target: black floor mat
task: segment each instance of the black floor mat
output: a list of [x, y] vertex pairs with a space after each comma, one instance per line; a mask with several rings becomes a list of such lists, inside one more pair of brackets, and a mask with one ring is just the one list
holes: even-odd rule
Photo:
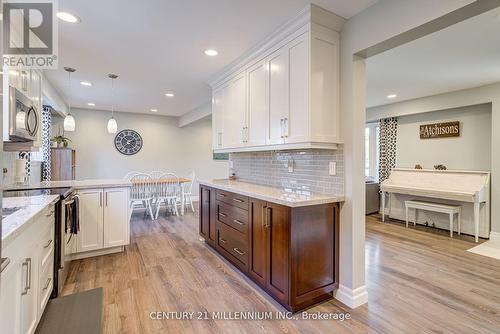
[[103, 288], [94, 289], [54, 299], [49, 301], [35, 333], [38, 334], [101, 334], [103, 307]]

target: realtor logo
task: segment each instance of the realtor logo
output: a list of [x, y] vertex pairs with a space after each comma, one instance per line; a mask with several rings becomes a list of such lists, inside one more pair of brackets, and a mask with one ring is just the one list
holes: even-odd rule
[[16, 69], [57, 69], [57, 24], [56, 13], [57, 3], [53, 0], [4, 0], [3, 3], [3, 63], [10, 68]]

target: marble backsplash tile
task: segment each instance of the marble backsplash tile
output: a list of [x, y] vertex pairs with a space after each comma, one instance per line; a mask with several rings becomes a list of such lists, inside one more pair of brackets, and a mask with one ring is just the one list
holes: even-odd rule
[[[233, 163], [233, 167], [229, 173], [235, 173], [237, 178], [242, 181], [259, 184], [289, 188], [296, 190], [310, 191], [316, 193], [332, 194], [339, 195], [344, 193], [344, 162], [342, 149], [336, 150], [299, 150], [254, 152], [234, 153], [230, 154], [230, 159]], [[329, 175], [329, 162], [336, 162], [336, 175], [333, 176]], [[291, 159], [293, 166], [293, 172], [289, 172], [288, 164]]]

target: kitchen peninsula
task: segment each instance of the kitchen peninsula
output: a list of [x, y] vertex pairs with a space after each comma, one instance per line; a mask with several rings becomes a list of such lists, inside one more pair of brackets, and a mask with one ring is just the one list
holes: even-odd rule
[[332, 297], [334, 289], [338, 288], [339, 204], [344, 197], [315, 194], [305, 191], [278, 188], [237, 181], [223, 180], [213, 180], [200, 182], [200, 203], [199, 230], [206, 243], [222, 255], [288, 310], [295, 312]]

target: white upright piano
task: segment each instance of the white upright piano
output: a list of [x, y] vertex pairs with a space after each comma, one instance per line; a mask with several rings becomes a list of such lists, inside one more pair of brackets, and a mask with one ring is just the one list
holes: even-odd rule
[[[490, 172], [484, 171], [443, 171], [437, 170], [396, 168], [391, 171], [390, 177], [381, 183], [382, 201], [382, 220], [384, 221], [387, 212], [391, 218], [403, 219], [404, 200], [419, 199], [437, 203], [461, 205], [463, 214], [462, 219], [462, 228], [463, 232], [474, 235], [477, 243], [479, 236], [489, 238], [490, 228]], [[386, 195], [388, 195], [388, 207], [386, 210]], [[439, 227], [446, 228], [445, 224]]]

